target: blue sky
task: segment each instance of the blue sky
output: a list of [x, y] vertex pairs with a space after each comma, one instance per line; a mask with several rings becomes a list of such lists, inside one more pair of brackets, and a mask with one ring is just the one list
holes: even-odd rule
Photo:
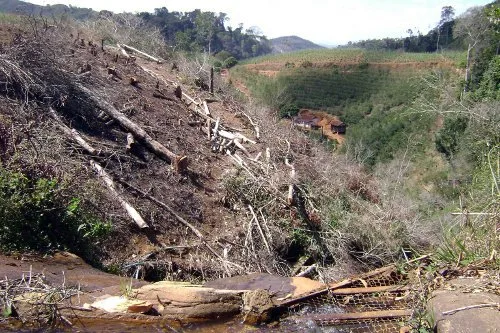
[[441, 7], [450, 5], [454, 7], [457, 15], [463, 13], [468, 7], [481, 6], [492, 2], [493, 0], [334, 0], [312, 0], [299, 2], [287, 0], [173, 0], [145, 0], [139, 1], [107, 0], [31, 0], [29, 2], [41, 4], [50, 4], [61, 3], [98, 10], [106, 9], [116, 12], [131, 12], [148, 11], [152, 12], [155, 8], [166, 7], [171, 11], [191, 11], [198, 8], [205, 11], [222, 12], [227, 13], [230, 19], [228, 25], [235, 27], [242, 22], [245, 28], [256, 26], [269, 38], [290, 35], [297, 35], [323, 45], [335, 45], [370, 38], [397, 37], [407, 36], [406, 30], [420, 31], [425, 34], [440, 20]]

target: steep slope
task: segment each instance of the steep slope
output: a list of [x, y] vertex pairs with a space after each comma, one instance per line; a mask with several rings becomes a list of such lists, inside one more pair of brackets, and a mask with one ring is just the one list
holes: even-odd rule
[[[98, 33], [62, 23], [57, 27], [47, 27], [43, 34], [26, 30], [11, 30], [11, 41], [4, 36], [4, 53], [0, 58], [0, 79], [6, 83], [0, 87], [1, 120], [0, 205], [19, 207], [16, 197], [26, 197], [25, 209], [2, 210], [2, 221], [14, 221], [0, 237], [0, 245], [3, 249], [49, 251], [55, 248], [67, 249], [113, 271], [154, 279], [173, 278], [182, 280], [205, 279], [256, 271], [289, 273], [292, 266], [304, 252], [320, 262], [349, 262], [347, 251], [337, 251], [347, 243], [321, 238], [318, 230], [329, 229], [327, 210], [319, 211], [326, 192], [331, 199], [346, 191], [358, 196], [359, 188], [346, 185], [368, 180], [356, 165], [339, 161], [332, 163], [329, 153], [298, 132], [289, 138], [289, 126], [270, 120], [268, 109], [250, 108], [235, 101], [233, 96], [224, 92], [228, 87], [216, 77], [215, 96], [194, 85], [205, 86], [208, 69], [182, 58], [162, 63], [130, 56], [114, 45], [101, 47]], [[369, 205], [376, 200], [376, 189], [361, 190]], [[129, 205], [134, 207], [145, 223], [130, 217]], [[95, 174], [96, 162], [110, 177], [104, 180], [102, 170]], [[76, 138], [77, 133], [89, 144], [89, 148]], [[311, 188], [299, 187], [306, 180]], [[332, 175], [345, 174], [340, 181]]]
[[301, 38], [297, 36], [286, 36], [270, 39], [270, 41], [272, 48], [272, 53], [275, 54], [286, 53], [303, 50], [312, 49], [320, 49], [325, 48], [312, 42], [308, 40]]

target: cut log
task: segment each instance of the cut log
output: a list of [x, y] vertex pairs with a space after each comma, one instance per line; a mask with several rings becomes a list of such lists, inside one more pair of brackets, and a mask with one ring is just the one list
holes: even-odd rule
[[185, 93], [183, 92], [181, 92], [183, 97], [189, 102], [186, 102], [185, 100], [186, 105], [187, 103], [188, 105], [192, 103], [193, 104], [197, 106], [199, 106], [199, 103], [197, 102], [191, 97]]
[[305, 269], [305, 270], [301, 272], [294, 276], [297, 277], [305, 277], [311, 274], [317, 269], [317, 265], [315, 264], [313, 264]]
[[88, 144], [84, 138], [74, 129], [72, 129], [65, 125], [55, 111], [51, 108], [49, 108], [49, 113], [51, 116], [56, 122], [59, 128], [69, 137], [73, 139], [77, 143], [88, 153], [93, 156], [97, 156], [98, 155], [98, 151]]
[[204, 99], [203, 104], [205, 113], [207, 116], [211, 116], [211, 114], [207, 104], [207, 101], [205, 100]]
[[163, 62], [159, 59], [148, 54], [137, 49], [132, 47], [125, 44], [121, 44], [121, 47], [125, 49], [126, 50], [134, 52], [139, 54], [147, 58], [160, 64]]
[[[148, 227], [147, 223], [143, 220], [141, 216], [126, 200], [122, 198], [116, 190], [113, 180], [97, 162], [91, 160], [90, 164], [94, 170], [98, 173], [99, 177], [104, 181], [109, 190], [127, 212], [128, 214], [141, 229]], [[90, 154], [94, 156], [98, 156], [98, 151], [88, 144], [83, 138], [75, 129], [71, 129], [65, 125], [55, 111], [51, 108], [49, 108], [49, 113], [56, 122], [58, 126], [67, 136], [71, 138], [75, 141], [84, 149]]]
[[130, 58], [130, 56], [123, 47], [119, 44], [117, 44], [117, 45], [120, 50], [122, 54], [125, 58]]
[[140, 214], [117, 192], [116, 188], [112, 179], [100, 165], [91, 159], [90, 164], [107, 186], [109, 190], [114, 196], [125, 210], [126, 210], [129, 215], [134, 221], [141, 229], [148, 228], [147, 224], [142, 218]]
[[90, 90], [79, 83], [74, 84], [84, 93], [101, 109], [108, 114], [111, 118], [117, 122], [125, 129], [132, 133], [136, 139], [159, 157], [170, 162], [174, 167], [177, 172], [183, 172], [187, 167], [188, 160], [186, 156], [180, 156], [169, 150], [159, 142], [155, 140], [144, 130], [140, 126], [133, 122], [115, 108], [110, 104], [98, 96]]

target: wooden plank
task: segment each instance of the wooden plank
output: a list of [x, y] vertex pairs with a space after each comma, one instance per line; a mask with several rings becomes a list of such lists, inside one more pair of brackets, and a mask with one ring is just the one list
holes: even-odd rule
[[278, 304], [278, 307], [286, 307], [294, 305], [308, 300], [312, 298], [326, 294], [330, 291], [346, 287], [353, 284], [353, 283], [379, 275], [383, 274], [396, 268], [396, 265], [389, 265], [360, 275], [356, 277], [346, 279], [342, 281], [335, 283], [329, 284], [327, 288], [313, 292], [313, 293], [293, 299], [289, 299], [282, 302]]
[[404, 291], [408, 290], [408, 287], [404, 286], [378, 286], [376, 287], [367, 287], [345, 288], [341, 288], [333, 290], [330, 291], [331, 294], [336, 295], [340, 295], [361, 294], [381, 292], [393, 292]]
[[338, 313], [322, 314], [307, 316], [301, 316], [300, 319], [310, 319], [319, 322], [335, 322], [351, 320], [362, 320], [396, 318], [411, 316], [414, 311], [406, 309], [404, 310], [386, 310], [374, 311], [351, 313]]

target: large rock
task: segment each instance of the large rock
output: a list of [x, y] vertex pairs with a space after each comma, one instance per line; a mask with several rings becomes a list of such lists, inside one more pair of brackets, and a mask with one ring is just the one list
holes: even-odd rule
[[[487, 292], [482, 288], [475, 288], [474, 285], [477, 281], [474, 279], [457, 279], [449, 282], [447, 290], [438, 290], [434, 292], [432, 297], [428, 304], [429, 309], [435, 322], [437, 333], [497, 332], [500, 332], [500, 313], [498, 307], [500, 300], [500, 296]], [[497, 304], [497, 306], [465, 309], [451, 314], [443, 314], [444, 312], [485, 303]]]
[[231, 316], [240, 313], [242, 304], [241, 291], [224, 290], [188, 285], [184, 283], [179, 283], [163, 281], [142, 287], [134, 291], [137, 293], [137, 299], [156, 304], [158, 312], [167, 318], [186, 319], [213, 319]]

